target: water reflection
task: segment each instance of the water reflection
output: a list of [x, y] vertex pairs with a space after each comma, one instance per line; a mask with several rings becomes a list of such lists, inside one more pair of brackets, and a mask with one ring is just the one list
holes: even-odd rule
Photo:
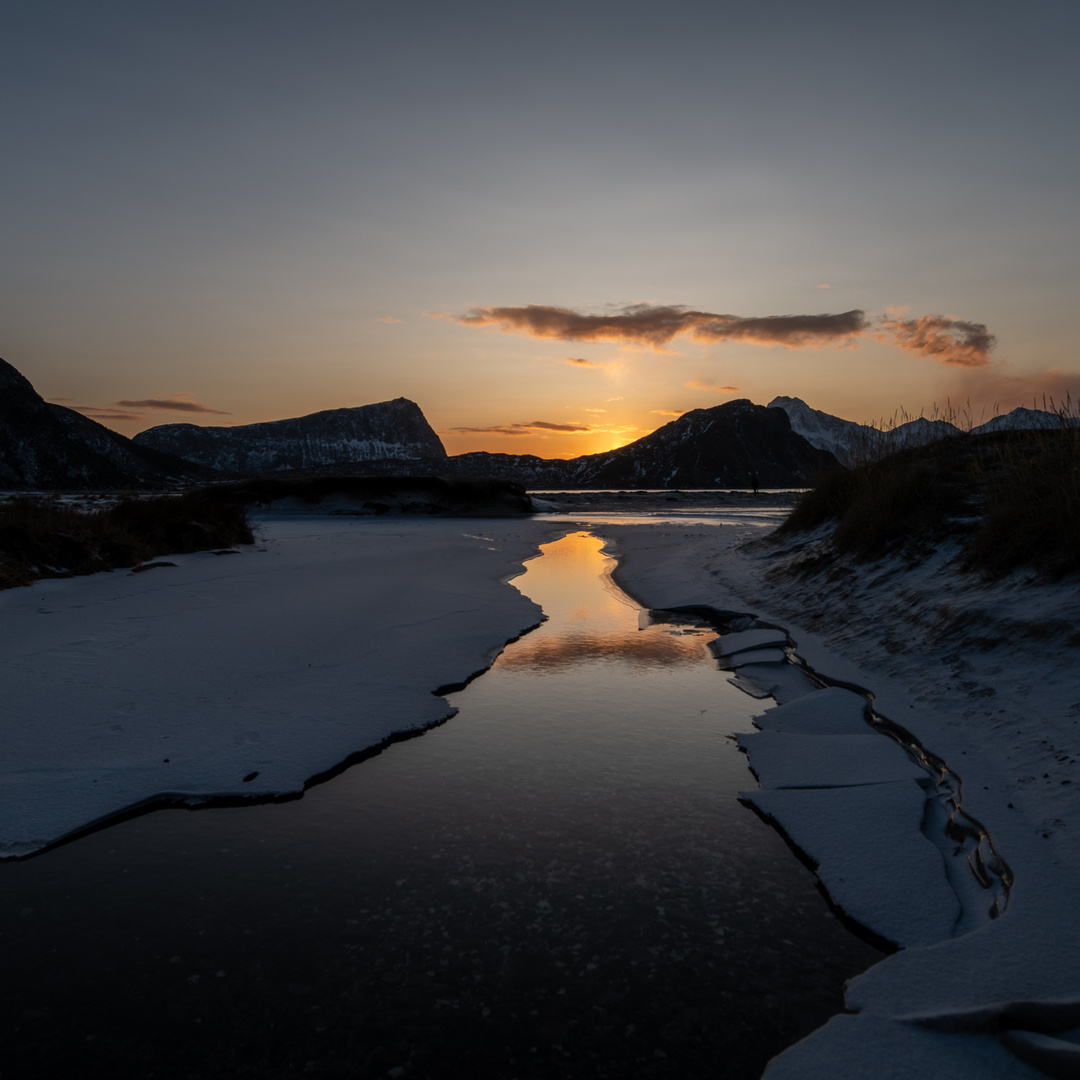
[[150, 814], [22, 863], [0, 864], [0, 914], [6, 971], [0, 994], [5, 1076], [77, 1075], [83, 1080], [154, 1075], [155, 1080], [252, 1076], [267, 1080], [300, 1075], [491, 1080], [612, 1077], [755, 1079], [770, 1056], [841, 1008], [842, 982], [878, 957], [834, 922], [806, 872], [772, 831], [736, 802], [734, 792], [754, 782], [727, 734], [747, 726], [751, 700], [725, 683], [702, 646], [711, 634], [663, 625], [638, 630], [638, 611], [604, 578], [598, 540], [577, 534], [549, 547], [515, 583], [545, 606], [550, 621], [507, 649], [489, 673], [452, 698], [461, 712], [446, 725], [373, 758], [286, 805]]
[[[544, 609], [550, 623], [519, 642], [500, 659], [500, 667], [515, 672], [549, 676], [555, 670], [609, 663], [650, 670], [680, 665], [701, 665], [702, 631], [675, 627], [650, 628], [642, 623], [637, 605], [625, 595], [609, 577], [616, 561], [601, 556], [602, 540], [580, 531], [544, 547], [544, 557], [529, 563], [526, 575], [514, 583]], [[586, 587], [589, 574], [599, 578], [602, 588]]]

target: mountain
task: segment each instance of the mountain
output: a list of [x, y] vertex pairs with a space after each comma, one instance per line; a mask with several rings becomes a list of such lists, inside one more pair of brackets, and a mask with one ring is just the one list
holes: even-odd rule
[[0, 488], [9, 490], [159, 488], [214, 479], [213, 471], [137, 444], [77, 412], [43, 400], [27, 379], [11, 365], [0, 359]]
[[788, 416], [792, 429], [801, 435], [814, 446], [832, 453], [844, 464], [848, 464], [853, 450], [864, 440], [869, 429], [866, 425], [843, 419], [812, 408], [799, 398], [777, 396], [766, 407], [781, 410]]
[[708, 409], [693, 410], [629, 445], [611, 451], [565, 460], [542, 459], [528, 455], [474, 453], [448, 458], [443, 470], [457, 476], [499, 476], [519, 481], [530, 488], [551, 487], [579, 488], [640, 487], [743, 487], [751, 485], [755, 476], [763, 487], [776, 487], [807, 484], [817, 474], [837, 468], [837, 460], [831, 453], [816, 448], [793, 431], [785, 413], [741, 399]]
[[[780, 396], [773, 399], [767, 407], [785, 412], [793, 429], [818, 448], [829, 450], [845, 465], [850, 465], [863, 458], [911, 445], [922, 444], [960, 433], [964, 430], [944, 420], [931, 420], [921, 417], [889, 429], [882, 429], [842, 419], [810, 407], [802, 399]], [[1027, 409], [1021, 407], [971, 429], [972, 434], [1005, 430], [1052, 429], [1059, 427], [1062, 422], [1058, 412]], [[1065, 422], [1075, 424], [1075, 419], [1067, 417]]]
[[400, 471], [401, 464], [432, 460], [440, 462], [446, 459], [445, 448], [417, 405], [403, 397], [381, 403], [323, 411], [296, 418], [230, 427], [205, 427], [189, 424], [170, 424], [148, 428], [134, 437], [137, 445], [166, 452], [220, 471], [244, 477], [370, 460], [395, 463]]
[[[1059, 428], [1062, 422], [1062, 415], [1056, 412], [1019, 407], [1006, 414], [995, 416], [989, 421], [972, 429], [972, 433], [994, 432], [1004, 430], [1025, 430], [1038, 429], [1051, 430]], [[1064, 421], [1070, 426], [1077, 426], [1077, 418], [1066, 416]]]

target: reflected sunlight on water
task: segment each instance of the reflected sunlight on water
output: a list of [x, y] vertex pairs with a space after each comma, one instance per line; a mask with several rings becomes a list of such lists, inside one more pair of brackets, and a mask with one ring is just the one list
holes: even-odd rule
[[[631, 667], [650, 668], [702, 663], [702, 633], [715, 637], [711, 631], [642, 627], [638, 608], [609, 577], [616, 560], [600, 555], [603, 541], [585, 532], [577, 532], [543, 547], [544, 556], [527, 564], [525, 575], [512, 583], [542, 607], [552, 626], [548, 633], [544, 625], [510, 648], [499, 660], [500, 666], [517, 672], [544, 675], [561, 668], [617, 661]], [[597, 570], [603, 589], [583, 588], [584, 580]]]

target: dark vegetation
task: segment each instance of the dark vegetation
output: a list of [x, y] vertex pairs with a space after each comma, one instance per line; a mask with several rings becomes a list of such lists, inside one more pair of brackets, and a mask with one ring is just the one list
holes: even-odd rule
[[0, 589], [29, 584], [36, 579], [76, 576], [106, 570], [137, 567], [154, 557], [225, 547], [254, 540], [245, 504], [209, 489], [197, 489], [179, 496], [122, 497], [99, 508], [61, 501], [58, 497], [46, 498], [23, 496], [0, 505]]
[[333, 512], [364, 514], [404, 513], [408, 514], [500, 516], [533, 512], [532, 503], [523, 485], [514, 481], [487, 479], [451, 479], [435, 476], [346, 476], [338, 475], [305, 475], [271, 476], [207, 489], [212, 498], [264, 506], [286, 498], [316, 508], [323, 501], [337, 501], [342, 507]]
[[501, 516], [532, 512], [532, 503], [521, 484], [495, 480], [451, 480], [435, 477], [319, 477], [268, 478], [196, 488], [179, 495], [101, 497], [101, 506], [93, 506], [94, 498], [82, 502], [64, 501], [60, 497], [20, 496], [0, 505], [0, 589], [29, 584], [36, 579], [78, 576], [104, 570], [144, 568], [147, 561], [169, 554], [180, 554], [254, 542], [248, 510], [286, 499], [315, 510], [327, 500], [335, 513], [378, 515], [392, 513], [465, 516]]
[[1060, 428], [959, 435], [904, 449], [879, 459], [868, 458], [849, 470], [829, 475], [803, 497], [777, 533], [780, 538], [830, 525], [832, 549], [860, 561], [869, 561], [900, 552], [913, 562], [920, 561], [943, 542], [956, 541], [961, 568], [995, 578], [1017, 569], [1030, 569], [1054, 581], [1080, 572], [1080, 430], [1072, 413], [1062, 410]]

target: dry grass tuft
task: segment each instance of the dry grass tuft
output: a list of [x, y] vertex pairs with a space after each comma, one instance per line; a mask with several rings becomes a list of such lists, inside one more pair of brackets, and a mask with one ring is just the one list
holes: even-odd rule
[[944, 541], [959, 543], [961, 567], [993, 578], [1025, 567], [1053, 580], [1080, 572], [1080, 426], [1072, 402], [1057, 411], [1060, 423], [1056, 429], [1007, 431], [975, 435], [966, 433], [906, 448], [882, 457], [871, 455], [844, 472], [828, 475], [804, 497], [778, 531], [780, 535], [810, 531], [833, 522], [831, 538], [834, 550], [864, 562], [899, 552], [917, 562]]
[[0, 589], [29, 584], [35, 579], [65, 577], [136, 566], [163, 554], [177, 554], [254, 542], [246, 507], [239, 501], [221, 498], [208, 489], [193, 491], [180, 496], [124, 497], [110, 506], [88, 509], [55, 500], [25, 496], [0, 505]]

